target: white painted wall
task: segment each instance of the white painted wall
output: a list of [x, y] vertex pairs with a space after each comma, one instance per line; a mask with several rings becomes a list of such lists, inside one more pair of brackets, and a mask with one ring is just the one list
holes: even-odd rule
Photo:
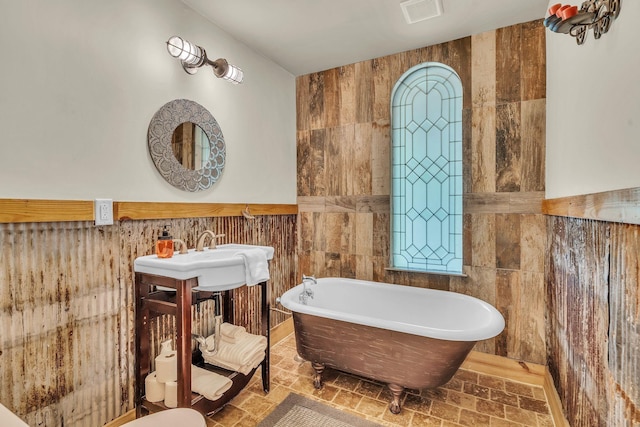
[[547, 30], [547, 81], [546, 198], [552, 198], [634, 187], [640, 187], [640, 27], [637, 22], [640, 15], [640, 1], [622, 0], [620, 16], [613, 22], [609, 31], [598, 40], [593, 38], [593, 31], [589, 31], [585, 45], [578, 46], [572, 36], [553, 33]]
[[[241, 44], [177, 0], [22, 0], [3, 2], [0, 18], [1, 59], [0, 88], [0, 198], [77, 199], [110, 198], [121, 201], [296, 203], [295, 76]], [[166, 183], [156, 170], [147, 150], [147, 130], [150, 119], [163, 104], [178, 97], [190, 99], [208, 108], [220, 125], [226, 140], [227, 162], [221, 179], [210, 189], [195, 193], [181, 191]], [[202, 68], [196, 76], [189, 76], [166, 51], [165, 42], [171, 35], [179, 35], [205, 48], [211, 58], [223, 57], [245, 70], [245, 83], [236, 86], [214, 77], [210, 67]]]

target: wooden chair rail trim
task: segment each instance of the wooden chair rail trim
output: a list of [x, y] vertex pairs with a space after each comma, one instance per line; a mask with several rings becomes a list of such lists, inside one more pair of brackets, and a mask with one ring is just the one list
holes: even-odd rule
[[564, 414], [564, 412], [560, 397], [555, 387], [554, 381], [548, 368], [545, 368], [545, 373], [543, 386], [552, 418], [556, 427], [570, 427], [570, 425]]
[[[298, 213], [298, 206], [295, 204], [278, 204], [212, 203], [178, 203], [156, 202], [117, 202], [117, 219], [122, 220], [157, 219], [178, 218], [217, 217], [238, 216], [242, 216], [242, 212], [248, 205], [251, 215], [294, 215]], [[114, 211], [116, 211], [116, 205], [114, 202]]]
[[640, 224], [640, 187], [632, 188], [552, 199], [544, 199], [542, 207], [542, 212], [547, 215], [589, 219], [632, 224]]
[[[55, 222], [78, 221], [94, 221], [93, 200], [55, 200], [33, 199], [0, 199], [0, 223]], [[123, 202], [113, 201], [114, 221], [154, 219], [236, 216], [242, 216], [242, 212], [248, 205], [244, 203], [186, 203], [164, 202]], [[294, 204], [248, 204], [251, 215], [294, 215], [298, 213], [298, 206]]]

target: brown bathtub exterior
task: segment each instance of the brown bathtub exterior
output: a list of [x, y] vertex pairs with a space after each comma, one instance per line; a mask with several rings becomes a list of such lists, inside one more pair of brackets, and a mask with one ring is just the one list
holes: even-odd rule
[[294, 312], [293, 316], [297, 350], [300, 356], [311, 362], [316, 372], [314, 383], [315, 388], [323, 387], [321, 376], [325, 366], [382, 382], [387, 383], [394, 397], [388, 408], [393, 413], [399, 414], [401, 397], [405, 388], [417, 389], [434, 388], [443, 385], [451, 379], [475, 344], [475, 342], [442, 340], [362, 325], [316, 316]]

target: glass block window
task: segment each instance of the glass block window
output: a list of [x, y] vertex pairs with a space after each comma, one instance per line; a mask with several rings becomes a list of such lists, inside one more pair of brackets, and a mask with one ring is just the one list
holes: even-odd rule
[[392, 91], [391, 110], [392, 121], [391, 256], [391, 269], [456, 274], [462, 274], [462, 169], [462, 83], [456, 72], [445, 64], [429, 62], [415, 66], [402, 75]]

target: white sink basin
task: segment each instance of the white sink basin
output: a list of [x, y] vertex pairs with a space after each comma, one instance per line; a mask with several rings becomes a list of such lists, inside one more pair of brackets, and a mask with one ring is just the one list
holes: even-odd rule
[[159, 258], [155, 255], [141, 256], [134, 261], [134, 271], [179, 279], [183, 279], [198, 278], [198, 289], [206, 291], [221, 291], [236, 288], [246, 283], [246, 276], [244, 258], [237, 253], [247, 249], [259, 249], [264, 250], [267, 260], [273, 259], [274, 247], [237, 244], [223, 244], [214, 249], [207, 248], [203, 251], [189, 250], [187, 254], [174, 253], [172, 258]]

